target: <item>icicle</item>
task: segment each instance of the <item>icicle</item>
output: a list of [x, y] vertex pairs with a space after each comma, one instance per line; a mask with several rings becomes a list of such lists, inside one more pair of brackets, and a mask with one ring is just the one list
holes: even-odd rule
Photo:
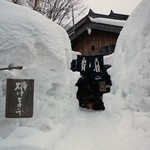
[[88, 34], [91, 35], [92, 30], [90, 29], [92, 28], [87, 27]]

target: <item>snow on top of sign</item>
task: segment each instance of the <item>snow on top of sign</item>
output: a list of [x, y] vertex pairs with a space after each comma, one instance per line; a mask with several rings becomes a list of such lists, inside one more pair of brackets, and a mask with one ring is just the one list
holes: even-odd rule
[[101, 23], [110, 25], [119, 26], [123, 27], [125, 25], [126, 21], [122, 20], [111, 19], [105, 18], [94, 18], [90, 17], [88, 18], [92, 21], [90, 22]]

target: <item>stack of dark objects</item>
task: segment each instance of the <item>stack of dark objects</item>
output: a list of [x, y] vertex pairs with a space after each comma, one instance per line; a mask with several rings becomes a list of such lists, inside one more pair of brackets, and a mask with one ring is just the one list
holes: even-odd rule
[[79, 101], [79, 106], [82, 108], [92, 109], [97, 110], [105, 110], [105, 107], [102, 98], [103, 98], [103, 94], [106, 93], [110, 92], [111, 81], [110, 78], [109, 74], [108, 74], [103, 62], [103, 57], [102, 55], [94, 56], [86, 56], [78, 55], [76, 60], [73, 60], [71, 66], [71, 70], [80, 72], [80, 74], [81, 76], [76, 84], [76, 85], [78, 88], [77, 94], [77, 98]]

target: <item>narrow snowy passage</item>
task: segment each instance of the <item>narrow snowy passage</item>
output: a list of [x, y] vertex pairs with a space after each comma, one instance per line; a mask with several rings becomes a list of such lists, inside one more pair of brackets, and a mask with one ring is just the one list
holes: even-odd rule
[[[22, 70], [5, 70], [0, 73], [0, 150], [149, 150], [150, 146], [150, 57], [150, 19], [150, 5], [149, 0], [144, 0], [132, 14], [127, 23], [122, 31], [118, 40], [114, 55], [110, 73], [113, 85], [110, 94], [104, 94], [105, 111], [96, 111], [80, 109], [75, 95], [78, 88], [74, 86], [77, 81], [77, 75], [69, 70], [71, 61], [71, 45], [67, 33], [61, 27], [50, 21], [43, 16], [27, 8], [9, 3], [4, 0], [0, 0], [0, 29], [0, 61], [1, 69], [13, 63], [16, 65], [24, 66]], [[6, 80], [10, 78], [15, 79], [35, 79], [34, 114], [32, 118], [5, 118], [6, 84]]]
[[[32, 150], [51, 150], [49, 149], [56, 150], [81, 150], [79, 149], [86, 150], [108, 150], [112, 149], [113, 150], [117, 149], [126, 150], [131, 150], [135, 149], [142, 150], [149, 150], [148, 139], [149, 134], [145, 131], [140, 129], [135, 125], [136, 120], [136, 116], [143, 118], [142, 113], [136, 114], [128, 110], [124, 110], [119, 113], [115, 112], [116, 111], [112, 112], [108, 110], [102, 111], [97, 111], [81, 109], [77, 109], [75, 113], [66, 120], [65, 124], [61, 125], [54, 130], [48, 133], [45, 133], [45, 138], [46, 136], [45, 145], [43, 141], [38, 141], [42, 138], [35, 136], [31, 138], [27, 137], [32, 142], [29, 147], [29, 141], [27, 145], [20, 143], [20, 146], [16, 144], [11, 147], [1, 148], [1, 150], [27, 150], [25, 149]], [[23, 140], [23, 134], [18, 131], [18, 134], [22, 135]], [[39, 143], [43, 143], [40, 149]], [[42, 134], [40, 135], [44, 138]], [[9, 142], [7, 139], [7, 143]], [[37, 143], [35, 143], [36, 141], [37, 139]], [[12, 140], [10, 137], [11, 142]]]
[[122, 111], [121, 113], [105, 111], [104, 112], [98, 111], [87, 110], [83, 109], [79, 109], [66, 124], [59, 135], [59, 137], [51, 143], [48, 147], [53, 149], [54, 150], [78, 150], [82, 149], [89, 150], [108, 150], [113, 149], [113, 150], [117, 149], [126, 150], [131, 150], [135, 149], [142, 150], [148, 150], [148, 147], [146, 143], [148, 141], [144, 141], [143, 136], [141, 136], [143, 131], [137, 130], [134, 126], [134, 119], [133, 114], [129, 111]]

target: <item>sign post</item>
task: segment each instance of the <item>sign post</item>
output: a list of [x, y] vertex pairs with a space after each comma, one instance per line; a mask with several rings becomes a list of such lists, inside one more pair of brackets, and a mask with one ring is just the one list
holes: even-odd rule
[[32, 79], [7, 79], [6, 99], [6, 106], [5, 117], [8, 118], [28, 118], [33, 116], [33, 106], [34, 88], [34, 80]]

